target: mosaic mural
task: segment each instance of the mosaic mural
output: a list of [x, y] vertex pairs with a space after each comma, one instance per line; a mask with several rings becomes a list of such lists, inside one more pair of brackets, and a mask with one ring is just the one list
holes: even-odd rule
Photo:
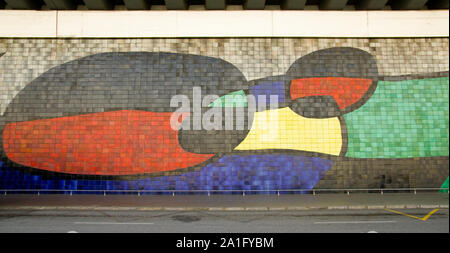
[[[250, 80], [233, 64], [220, 58], [183, 53], [151, 52], [112, 52], [93, 54], [60, 64], [39, 75], [14, 96], [0, 119], [0, 151], [2, 155], [0, 166], [0, 189], [125, 190], [264, 190], [338, 188], [439, 187], [448, 176], [449, 108], [449, 86], [448, 71], [405, 75], [380, 75], [376, 58], [366, 51], [351, 47], [330, 47], [306, 54], [294, 61], [284, 74]], [[216, 99], [197, 108], [201, 116], [212, 109], [223, 111], [231, 109], [236, 115], [229, 129], [225, 117], [221, 118], [217, 129], [196, 129], [193, 122], [200, 120], [195, 113], [195, 104], [188, 105], [191, 112], [182, 112], [170, 102], [177, 95], [182, 95], [195, 102], [195, 86], [203, 96], [218, 95]], [[190, 127], [175, 130], [170, 124], [174, 114], [181, 125]], [[249, 114], [250, 94], [255, 98], [256, 111]], [[237, 117], [238, 109], [244, 112]]]

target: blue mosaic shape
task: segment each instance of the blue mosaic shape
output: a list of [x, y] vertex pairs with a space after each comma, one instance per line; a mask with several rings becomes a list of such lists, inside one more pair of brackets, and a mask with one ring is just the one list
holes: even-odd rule
[[256, 104], [262, 103], [263, 102], [259, 100], [258, 96], [263, 95], [265, 96], [265, 103], [266, 105], [270, 105], [270, 95], [274, 95], [278, 96], [278, 104], [284, 103], [285, 101], [285, 87], [284, 82], [269, 82], [265, 83], [261, 83], [257, 85], [250, 87], [250, 94], [251, 94], [256, 97], [255, 98]]
[[158, 190], [264, 190], [302, 189], [312, 189], [324, 176], [332, 165], [332, 161], [323, 158], [278, 154], [268, 155], [250, 155], [246, 156], [234, 155], [225, 156], [194, 172], [188, 172], [178, 175], [154, 177], [132, 180], [96, 180], [45, 178], [40, 175], [34, 175], [10, 168], [0, 161], [0, 189], [31, 189], [64, 190]]

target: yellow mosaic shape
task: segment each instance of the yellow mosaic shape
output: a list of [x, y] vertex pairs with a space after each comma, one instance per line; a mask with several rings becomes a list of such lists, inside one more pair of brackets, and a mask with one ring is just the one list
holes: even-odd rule
[[273, 149], [287, 149], [314, 152], [335, 155], [339, 155], [342, 147], [342, 138], [340, 121], [337, 117], [321, 119], [306, 118], [299, 115], [287, 107], [278, 109], [270, 110], [255, 113], [252, 126], [247, 136], [234, 150], [250, 150]]

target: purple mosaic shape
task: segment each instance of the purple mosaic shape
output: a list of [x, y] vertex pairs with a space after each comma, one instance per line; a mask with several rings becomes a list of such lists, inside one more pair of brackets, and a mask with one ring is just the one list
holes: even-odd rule
[[250, 87], [250, 94], [251, 94], [256, 97], [255, 98], [257, 106], [260, 102], [258, 96], [262, 95], [266, 96], [265, 97], [266, 106], [270, 104], [270, 96], [273, 95], [277, 95], [278, 97], [278, 104], [284, 103], [285, 101], [285, 87], [284, 82], [264, 82], [257, 85]]
[[207, 165], [199, 170], [171, 176], [151, 177], [134, 180], [89, 180], [49, 178], [38, 175], [33, 175], [9, 168], [4, 164], [0, 162], [0, 189], [44, 189], [67, 190], [184, 190], [275, 190], [298, 189], [312, 189], [325, 175], [332, 165], [332, 161], [320, 158], [280, 154], [270, 154], [268, 155], [233, 155], [225, 156]]

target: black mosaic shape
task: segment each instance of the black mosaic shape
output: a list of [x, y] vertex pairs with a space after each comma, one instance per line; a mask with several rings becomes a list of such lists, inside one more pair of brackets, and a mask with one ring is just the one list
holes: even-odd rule
[[4, 122], [16, 122], [100, 112], [120, 110], [142, 110], [156, 112], [173, 112], [178, 108], [170, 107], [170, 100], [175, 95], [185, 95], [192, 101], [192, 87], [200, 87], [203, 95], [223, 95], [233, 91], [247, 88], [247, 81], [241, 72], [231, 64], [223, 60], [216, 58], [188, 54], [166, 53], [132, 52], [122, 53], [118, 52], [96, 54], [65, 63], [53, 68], [39, 76], [24, 88], [12, 101], [6, 110], [3, 118]]
[[[226, 116], [225, 108], [214, 108], [217, 109], [221, 109], [222, 111], [221, 130], [203, 130], [205, 129], [197, 130], [193, 129], [192, 124], [190, 125], [190, 129], [180, 129], [178, 133], [178, 140], [181, 147], [185, 150], [189, 152], [201, 154], [220, 154], [232, 152], [236, 146], [238, 146], [244, 139], [247, 135], [251, 126], [251, 121], [249, 123], [249, 117], [251, 119], [253, 115], [248, 116], [248, 108], [231, 108], [232, 110], [240, 109], [242, 113], [241, 118], [243, 119], [237, 120], [236, 111], [233, 111], [233, 115], [232, 119], [226, 119], [225, 114]], [[192, 123], [192, 117], [187, 117], [182, 123], [188, 122]], [[225, 124], [226, 120], [233, 123], [227, 129]], [[208, 108], [202, 108], [202, 113], [212, 108]]]
[[376, 61], [370, 53], [359, 49], [348, 47], [334, 47], [313, 52], [300, 58], [291, 65], [286, 74], [289, 79], [317, 77], [340, 77], [363, 78], [377, 80], [378, 76], [378, 70]]
[[293, 111], [302, 116], [308, 118], [325, 118], [336, 117], [341, 116], [342, 113], [339, 107], [333, 97], [329, 96], [308, 96], [310, 97], [305, 97], [297, 99], [291, 102], [290, 107]]

